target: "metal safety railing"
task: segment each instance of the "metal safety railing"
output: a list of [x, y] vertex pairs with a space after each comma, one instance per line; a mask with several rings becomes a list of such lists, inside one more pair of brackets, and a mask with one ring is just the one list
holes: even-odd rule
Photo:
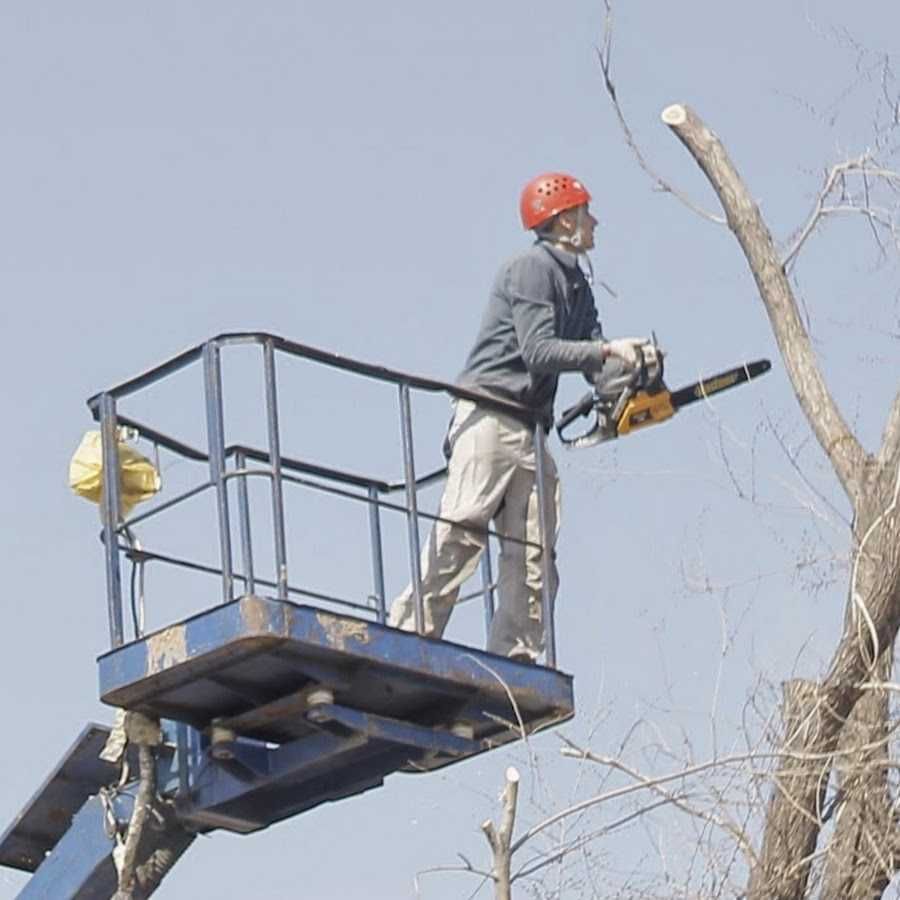
[[[222, 602], [229, 602], [236, 598], [236, 581], [241, 583], [244, 593], [254, 593], [261, 587], [273, 589], [282, 601], [293, 595], [338, 604], [374, 616], [383, 625], [387, 617], [381, 511], [386, 509], [406, 515], [410, 581], [413, 593], [416, 631], [423, 633], [424, 614], [420, 560], [419, 519], [432, 522], [448, 521], [418, 508], [418, 490], [445, 477], [445, 468], [419, 478], [415, 469], [411, 391], [441, 392], [533, 421], [529, 409], [469, 389], [347, 358], [265, 333], [225, 333], [187, 350], [140, 375], [90, 398], [88, 404], [101, 429], [103, 453], [103, 481], [102, 514], [111, 648], [119, 647], [126, 641], [121, 566], [123, 554], [142, 563], [156, 561], [221, 577]], [[397, 387], [403, 470], [403, 481], [392, 482], [282, 455], [276, 364], [279, 352]], [[293, 584], [288, 579], [284, 486], [295, 485], [360, 502], [368, 507], [374, 607]], [[122, 519], [117, 445], [120, 426], [127, 426], [155, 446], [208, 466], [208, 479], [176, 496], [155, 504], [150, 510]], [[207, 446], [201, 450], [120, 413], [119, 402], [195, 363], [202, 364]], [[215, 491], [220, 565], [215, 566], [135, 547], [129, 543], [132, 528], [208, 490]], [[221, 355], [225, 347], [250, 344], [262, 348], [267, 442], [266, 450], [238, 444], [226, 446]], [[547, 533], [545, 485], [545, 431], [535, 422], [536, 485], [539, 510], [539, 541], [535, 544], [487, 529], [481, 563], [482, 589], [468, 596], [483, 595], [487, 629], [494, 615], [494, 588], [490, 538], [533, 545], [542, 550], [542, 608], [547, 666], [555, 666], [556, 654], [550, 572], [551, 556], [543, 551]], [[271, 488], [272, 542], [275, 567], [275, 580], [262, 579], [255, 574], [253, 538], [247, 479], [265, 477]], [[235, 566], [231, 521], [236, 511], [241, 558], [240, 571]], [[228, 482], [236, 481], [236, 510], [232, 508]], [[386, 498], [401, 492], [406, 502], [398, 504]]]

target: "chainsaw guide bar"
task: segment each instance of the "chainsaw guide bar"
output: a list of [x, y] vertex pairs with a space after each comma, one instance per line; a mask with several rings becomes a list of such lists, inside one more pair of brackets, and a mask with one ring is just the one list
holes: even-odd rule
[[[747, 382], [771, 370], [771, 361], [764, 359], [743, 364], [672, 391], [665, 387], [660, 369], [659, 376], [648, 383], [638, 370], [633, 381], [616, 396], [602, 396], [595, 390], [588, 393], [573, 406], [563, 412], [555, 424], [560, 441], [569, 449], [589, 447], [668, 420], [681, 408]], [[593, 426], [583, 434], [570, 438], [564, 433], [575, 419], [588, 416], [593, 412], [595, 418]]]

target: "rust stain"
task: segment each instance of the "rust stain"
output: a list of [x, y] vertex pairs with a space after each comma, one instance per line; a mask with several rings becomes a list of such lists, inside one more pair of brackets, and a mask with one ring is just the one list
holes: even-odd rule
[[346, 650], [347, 641], [351, 640], [365, 644], [369, 642], [369, 633], [367, 623], [342, 619], [325, 613], [316, 613], [316, 619], [322, 628], [329, 643], [337, 649]]
[[57, 825], [68, 824], [72, 818], [72, 813], [68, 810], [57, 807], [55, 807], [47, 812], [47, 817], [50, 822]]
[[241, 607], [242, 617], [245, 624], [248, 628], [254, 632], [264, 632], [270, 630], [270, 623], [265, 602], [255, 595], [249, 594], [242, 598]]
[[175, 625], [147, 639], [147, 674], [152, 675], [185, 661], [188, 656], [186, 641], [186, 629], [184, 625]]

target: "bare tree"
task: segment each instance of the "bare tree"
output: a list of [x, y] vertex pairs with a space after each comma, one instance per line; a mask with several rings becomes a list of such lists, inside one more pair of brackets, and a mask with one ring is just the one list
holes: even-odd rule
[[[891, 753], [896, 724], [890, 718], [890, 696], [900, 690], [891, 680], [900, 615], [900, 386], [885, 418], [879, 447], [867, 450], [836, 401], [812, 345], [808, 316], [796, 297], [790, 276], [813, 238], [831, 218], [853, 216], [869, 231], [880, 258], [900, 252], [900, 174], [891, 164], [900, 151], [900, 97], [888, 58], [869, 58], [858, 48], [857, 68], [875, 80], [881, 98], [869, 147], [830, 166], [824, 173], [809, 214], [780, 249], [722, 142], [690, 106], [675, 103], [662, 111], [662, 119], [700, 167], [718, 197], [722, 212], [705, 210], [652, 168], [628, 125], [612, 75], [612, 6], [605, 0], [608, 21], [598, 54], [607, 92], [629, 147], [657, 190], [680, 201], [704, 220], [730, 229], [749, 267], [797, 400], [811, 432], [847, 498], [851, 512], [846, 603], [842, 631], [824, 673], [819, 678], [791, 678], [783, 683], [780, 701], [766, 707], [758, 689], [747, 703], [769, 722], [761, 731], [776, 744], [773, 751], [748, 733], [745, 753], [717, 754], [702, 763], [690, 758], [662, 775], [625, 761], [623, 752], [602, 754], [567, 741], [562, 754], [627, 781], [617, 788], [607, 786], [547, 816], [516, 838], [492, 846], [494, 862], [489, 876], [499, 885], [498, 872], [508, 872], [510, 885], [578, 855], [619, 827], [650, 820], [661, 808], [690, 822], [694, 857], [680, 861], [681, 875], [668, 877], [665, 848], [658, 848], [665, 874], [663, 890], [634, 877], [621, 877], [593, 896], [746, 897], [750, 900], [796, 900], [810, 896], [856, 900], [881, 897], [900, 866], [900, 815], [891, 776], [899, 768]], [[509, 860], [564, 820], [582, 824], [517, 868]], [[601, 826], [586, 824], [586, 814], [626, 799], [640, 800]], [[780, 705], [780, 725], [772, 725], [770, 711]], [[655, 759], [677, 757], [665, 747]], [[557, 889], [536, 896], [563, 896]], [[796, 456], [789, 456], [803, 478]], [[598, 863], [584, 858], [587, 870]]]
[[[719, 139], [688, 106], [674, 105], [663, 111], [663, 119], [699, 164], [721, 201], [729, 225], [743, 251], [759, 291], [799, 404], [849, 499], [853, 513], [854, 546], [844, 631], [826, 675], [819, 682], [793, 681], [784, 688], [784, 749], [819, 759], [817, 764], [776, 771], [760, 857], [751, 874], [750, 898], [795, 898], [805, 896], [810, 866], [822, 825], [825, 791], [830, 779], [832, 760], [846, 725], [852, 740], [867, 746], [882, 736], [886, 724], [878, 692], [866, 692], [864, 687], [889, 672], [900, 613], [900, 391], [889, 413], [878, 453], [867, 453], [845, 421], [825, 383], [780, 256], [758, 208]], [[891, 814], [883, 778], [861, 750], [856, 766], [866, 769], [865, 779], [850, 773], [844, 780], [845, 799], [863, 794], [867, 818], [876, 814], [877, 822], [862, 824], [862, 807], [857, 801], [849, 815], [841, 815], [825, 896], [838, 896], [840, 883], [852, 872], [853, 896], [879, 896], [895, 871], [893, 827], [885, 834], [884, 822]], [[852, 168], [864, 178], [877, 178], [900, 187], [900, 176], [862, 157]], [[871, 868], [867, 885], [855, 860], [865, 839], [874, 842], [883, 861]], [[821, 196], [809, 226], [800, 233], [803, 239], [826, 206]], [[833, 179], [829, 176], [822, 194], [830, 192]], [[855, 838], [844, 833], [847, 827], [858, 832]], [[883, 756], [883, 740], [875, 741]], [[854, 785], [875, 790], [850, 790]]]
[[[879, 897], [900, 865], [896, 808], [888, 785], [888, 699], [882, 684], [890, 679], [900, 609], [900, 390], [887, 416], [879, 450], [867, 452], [842, 415], [826, 383], [787, 275], [807, 242], [829, 216], [862, 216], [882, 256], [900, 249], [900, 175], [879, 158], [895, 153], [900, 114], [900, 94], [892, 92], [893, 74], [888, 57], [873, 57], [845, 35], [857, 55], [856, 70], [876, 77], [880, 94], [871, 147], [861, 154], [835, 164], [827, 172], [809, 217], [797, 230], [786, 252], [780, 255], [759, 210], [720, 140], [690, 108], [679, 103], [664, 110], [661, 116], [701, 168], [718, 196], [727, 224], [740, 246], [754, 279], [798, 401], [810, 427], [847, 496], [852, 512], [851, 566], [843, 633], [825, 675], [819, 681], [793, 680], [783, 686], [782, 763], [775, 769], [760, 854], [752, 863], [748, 895], [752, 898], [798, 898], [806, 895], [810, 871], [826, 818], [835, 818], [834, 833], [826, 849], [822, 897]], [[605, 0], [607, 16], [600, 60], [607, 91], [629, 147], [658, 188], [673, 195], [707, 219], [721, 223], [719, 216], [704, 211], [652, 170], [636, 144], [624, 116], [611, 75], [612, 5]], [[826, 805], [826, 794], [833, 775], [837, 786], [831, 803]]]

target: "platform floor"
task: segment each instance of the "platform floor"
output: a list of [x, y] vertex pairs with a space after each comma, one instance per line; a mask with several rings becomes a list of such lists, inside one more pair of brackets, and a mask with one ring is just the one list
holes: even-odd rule
[[[463, 730], [485, 749], [519, 738], [523, 726], [529, 733], [570, 719], [574, 711], [572, 677], [556, 670], [516, 662], [455, 643], [420, 637], [358, 618], [284, 601], [249, 595], [211, 609], [99, 657], [101, 699], [108, 704], [190, 724], [201, 730], [220, 718], [239, 735], [281, 745], [317, 732], [304, 713], [309, 692], [323, 686], [331, 691], [335, 705], [426, 728]], [[415, 760], [417, 768], [434, 768], [455, 760], [428, 757]]]
[[[185, 724], [190, 728], [172, 727], [181, 737], [165, 745], [158, 777], [175, 779], [167, 789], [178, 792], [177, 815], [187, 834], [222, 828], [241, 833], [255, 831], [319, 805], [379, 787], [394, 771], [424, 772], [457, 762], [573, 717], [572, 677], [559, 671], [513, 661], [458, 644], [421, 637], [357, 618], [284, 601], [249, 595], [212, 608], [99, 657], [101, 699], [108, 704]], [[86, 727], [52, 773], [0, 840], [0, 864], [43, 875], [60, 846], [74, 853], [96, 829], [75, 818], [87, 810], [100, 788], [117, 780], [118, 768], [98, 758], [110, 730], [93, 724]], [[83, 825], [91, 834], [73, 833]]]

